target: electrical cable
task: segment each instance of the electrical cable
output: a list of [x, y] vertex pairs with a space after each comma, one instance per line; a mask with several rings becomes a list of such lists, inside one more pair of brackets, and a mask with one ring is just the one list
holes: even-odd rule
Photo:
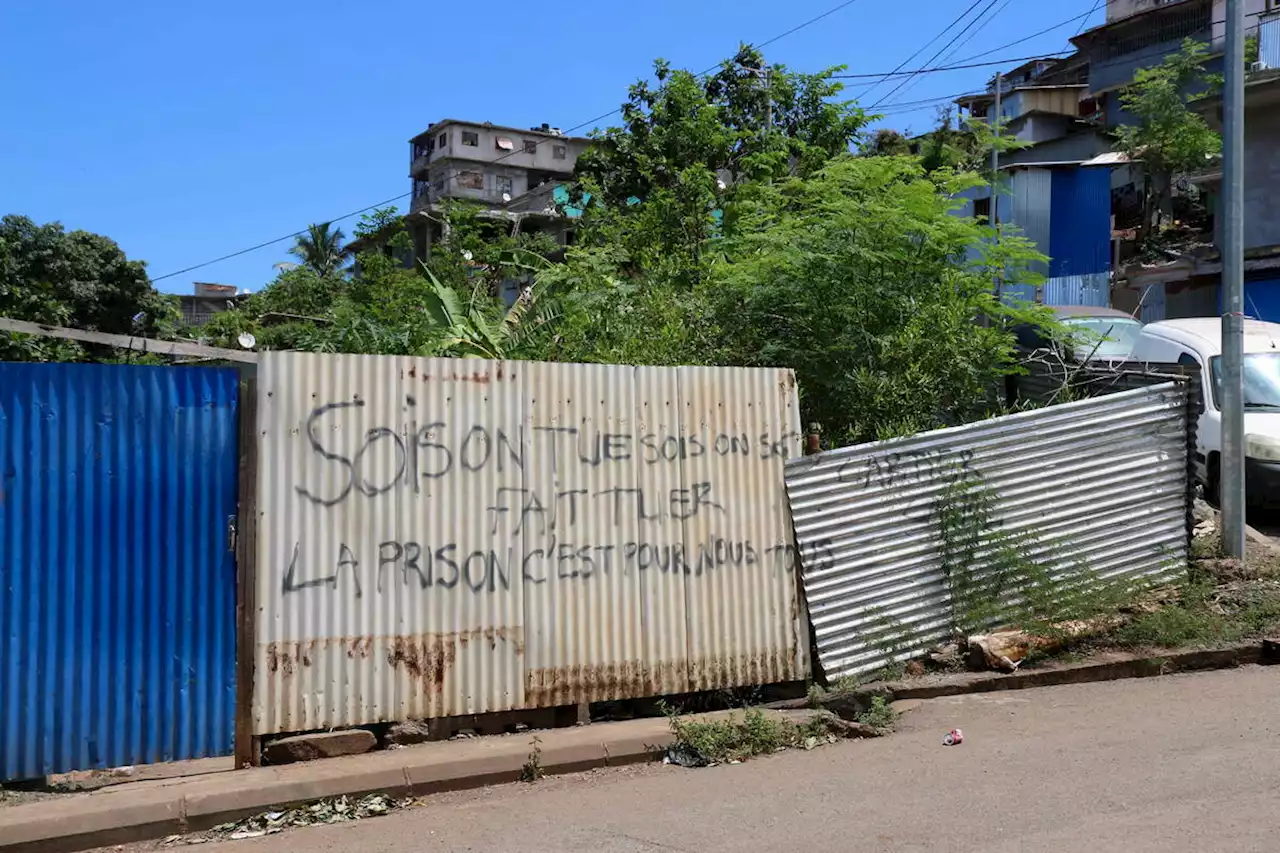
[[[970, 20], [963, 29], [952, 38], [951, 42], [939, 49], [925, 64], [925, 68], [932, 66], [944, 52], [953, 45], [981, 19], [1000, 0], [989, 0], [987, 7], [978, 13], [976, 17]], [[896, 94], [909, 82], [905, 80], [886, 95], [880, 98], [876, 103], [871, 105], [872, 110]], [[915, 76], [911, 75], [908, 80]]]
[[[306, 228], [285, 236], [268, 241], [163, 275], [150, 278], [151, 282], [164, 280], [295, 238], [307, 233]], [[755, 45], [758, 49], [765, 47], [816, 23], [854, 4], [860, 0], [844, 0], [839, 4], [808, 20]], [[414, 195], [412, 190], [374, 205], [328, 220], [326, 224], [331, 224]], [[620, 107], [566, 129], [562, 134], [567, 135], [622, 111]], [[514, 150], [488, 163], [498, 163], [518, 153], [525, 153], [523, 149]], [[535, 148], [554, 138], [539, 139], [535, 144]], [[704, 76], [719, 67], [721, 62], [699, 75]], [[457, 174], [446, 177], [448, 182], [457, 178]]]
[[975, 0], [972, 4], [931, 39], [920, 47], [885, 76], [875, 82], [868, 85], [854, 96], [858, 99], [863, 99], [872, 91], [879, 86], [892, 75], [900, 71], [907, 65], [958, 24], [980, 5], [983, 0]]

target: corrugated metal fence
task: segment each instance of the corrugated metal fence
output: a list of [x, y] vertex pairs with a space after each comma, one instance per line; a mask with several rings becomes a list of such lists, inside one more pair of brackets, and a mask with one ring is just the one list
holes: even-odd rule
[[808, 645], [794, 569], [796, 560], [782, 480], [783, 463], [800, 449], [795, 379], [789, 371], [701, 368], [658, 368], [269, 353], [259, 365], [254, 731], [258, 734], [538, 707], [801, 679], [808, 673]]
[[[952, 581], [944, 567], [942, 516], [957, 487], [979, 486], [991, 500], [989, 528], [1017, 538], [1027, 557], [1066, 577], [1085, 568], [1099, 578], [1159, 576], [1186, 567], [1188, 501], [1188, 386], [1181, 380], [895, 440], [835, 450], [788, 462], [786, 479], [803, 566], [803, 580], [822, 665], [828, 678], [870, 671], [921, 652], [950, 635], [955, 621]], [[990, 544], [971, 569], [978, 576], [995, 571]]]
[[227, 521], [237, 512], [237, 376], [234, 370], [114, 365], [0, 364], [0, 720], [0, 779], [26, 778], [72, 769], [145, 763], [231, 753], [234, 703], [235, 566], [228, 545]]

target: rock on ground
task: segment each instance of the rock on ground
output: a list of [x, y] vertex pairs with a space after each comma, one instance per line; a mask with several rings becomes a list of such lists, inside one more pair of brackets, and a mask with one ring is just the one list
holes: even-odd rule
[[279, 764], [364, 753], [376, 747], [376, 739], [372, 732], [361, 729], [352, 729], [292, 736], [270, 742], [264, 748], [264, 756], [269, 763]]

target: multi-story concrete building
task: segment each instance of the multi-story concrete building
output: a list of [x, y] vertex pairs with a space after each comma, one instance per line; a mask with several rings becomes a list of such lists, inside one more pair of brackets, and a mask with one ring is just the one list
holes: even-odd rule
[[414, 255], [423, 259], [443, 227], [438, 215], [449, 200], [464, 200], [481, 203], [493, 219], [514, 221], [518, 216], [523, 227], [550, 231], [564, 237], [568, 226], [553, 204], [543, 201], [553, 189], [571, 179], [579, 156], [591, 142], [588, 138], [567, 136], [549, 125], [523, 130], [512, 127], [447, 119], [434, 123], [411, 140], [410, 173], [413, 183], [413, 195], [407, 223], [414, 242]]

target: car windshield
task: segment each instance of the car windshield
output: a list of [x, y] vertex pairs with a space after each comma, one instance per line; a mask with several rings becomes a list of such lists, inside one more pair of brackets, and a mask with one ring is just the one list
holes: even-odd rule
[[1062, 323], [1073, 334], [1073, 343], [1077, 359], [1113, 359], [1130, 357], [1143, 325], [1139, 321], [1125, 317], [1090, 316], [1063, 318]]
[[[1246, 409], [1280, 409], [1280, 352], [1246, 354], [1243, 361], [1244, 405]], [[1222, 370], [1221, 357], [1217, 356], [1210, 359], [1214, 382], [1215, 398], [1221, 408], [1221, 374]]]

